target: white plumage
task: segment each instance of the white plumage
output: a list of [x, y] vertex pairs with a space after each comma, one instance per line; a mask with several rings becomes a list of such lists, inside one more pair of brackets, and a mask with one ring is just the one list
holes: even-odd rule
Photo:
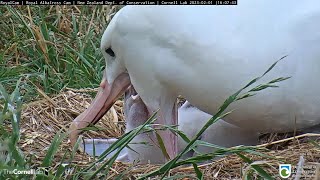
[[320, 96], [316, 95], [320, 90], [318, 78], [320, 74], [320, 35], [318, 19], [320, 18], [320, 2], [316, 1], [299, 2], [270, 0], [262, 1], [242, 0], [237, 7], [222, 6], [131, 6], [123, 8], [116, 16], [103, 35], [101, 43], [102, 51], [109, 47], [115, 52], [116, 58], [111, 60], [107, 53], [103, 53], [107, 62], [107, 73], [108, 83], [112, 81], [121, 70], [128, 71], [132, 83], [148, 107], [154, 110], [160, 107], [159, 102], [165, 98], [169, 101], [178, 95], [182, 95], [197, 107], [209, 113], [215, 113], [225, 99], [255, 77], [261, 74], [275, 61], [285, 55], [289, 56], [274, 68], [265, 79], [267, 81], [277, 77], [292, 76], [292, 78], [280, 84], [280, 88], [270, 89], [260, 93], [256, 96], [233, 105], [237, 110], [225, 119], [241, 127], [253, 127], [265, 132], [294, 130], [294, 117], [298, 118], [296, 127], [300, 128], [320, 124]]

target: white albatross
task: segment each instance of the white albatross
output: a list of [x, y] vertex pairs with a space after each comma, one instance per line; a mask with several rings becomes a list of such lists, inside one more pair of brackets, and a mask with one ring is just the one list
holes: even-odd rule
[[[282, 132], [311, 127], [320, 123], [320, 98], [319, 94], [320, 58], [320, 1], [316, 0], [301, 1], [281, 0], [262, 0], [258, 1], [248, 0], [241, 0], [237, 6], [126, 6], [117, 13], [108, 26], [101, 39], [101, 50], [107, 64], [106, 75], [101, 83], [101, 87], [94, 101], [89, 108], [75, 119], [71, 126], [70, 140], [74, 143], [81, 128], [85, 127], [90, 123], [96, 123], [111, 106], [117, 97], [122, 94], [131, 83], [151, 112], [160, 108], [157, 123], [170, 125], [177, 124], [176, 96], [181, 95], [197, 108], [210, 114], [215, 114], [218, 108], [228, 96], [232, 94], [251, 80], [262, 73], [276, 60], [283, 56], [288, 55], [286, 59], [278, 64], [263, 80], [268, 81], [278, 77], [291, 76], [292, 78], [281, 83], [279, 88], [267, 89], [254, 96], [232, 104], [229, 108], [236, 110], [223, 120], [237, 126], [262, 132]], [[176, 136], [166, 130], [162, 135], [170, 158], [174, 157], [178, 149]]]

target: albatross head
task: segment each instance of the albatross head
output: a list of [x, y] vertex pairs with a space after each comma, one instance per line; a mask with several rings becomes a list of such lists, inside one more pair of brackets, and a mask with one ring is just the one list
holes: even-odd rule
[[90, 124], [94, 124], [98, 122], [101, 118], [111, 107], [120, 95], [122, 95], [131, 84], [129, 75], [126, 71], [126, 69], [121, 60], [117, 59], [116, 53], [113, 50], [111, 45], [112, 37], [111, 33], [113, 29], [112, 22], [107, 29], [104, 34], [101, 41], [101, 47], [102, 53], [106, 61], [106, 70], [104, 73], [103, 78], [100, 84], [100, 87], [96, 96], [90, 106], [73, 121], [70, 127], [70, 141], [73, 146], [77, 140], [78, 136], [81, 131], [80, 129], [87, 127]]

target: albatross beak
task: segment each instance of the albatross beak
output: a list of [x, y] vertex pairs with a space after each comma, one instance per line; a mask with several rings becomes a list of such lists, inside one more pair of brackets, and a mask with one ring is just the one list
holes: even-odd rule
[[102, 117], [111, 107], [120, 95], [122, 95], [125, 91], [130, 85], [131, 84], [129, 76], [127, 73], [122, 73], [116, 78], [112, 84], [109, 84], [106, 79], [104, 77], [101, 83], [97, 94], [95, 98], [89, 107], [74, 120], [70, 126], [69, 131], [70, 129], [70, 133], [69, 137], [71, 142], [72, 147], [76, 142], [81, 131], [81, 129], [86, 127], [90, 124], [94, 124], [98, 122]]

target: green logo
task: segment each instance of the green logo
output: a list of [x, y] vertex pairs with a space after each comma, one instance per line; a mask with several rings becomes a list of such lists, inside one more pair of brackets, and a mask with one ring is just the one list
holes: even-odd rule
[[279, 174], [281, 178], [286, 178], [290, 177], [291, 173], [291, 164], [280, 164], [279, 167]]

